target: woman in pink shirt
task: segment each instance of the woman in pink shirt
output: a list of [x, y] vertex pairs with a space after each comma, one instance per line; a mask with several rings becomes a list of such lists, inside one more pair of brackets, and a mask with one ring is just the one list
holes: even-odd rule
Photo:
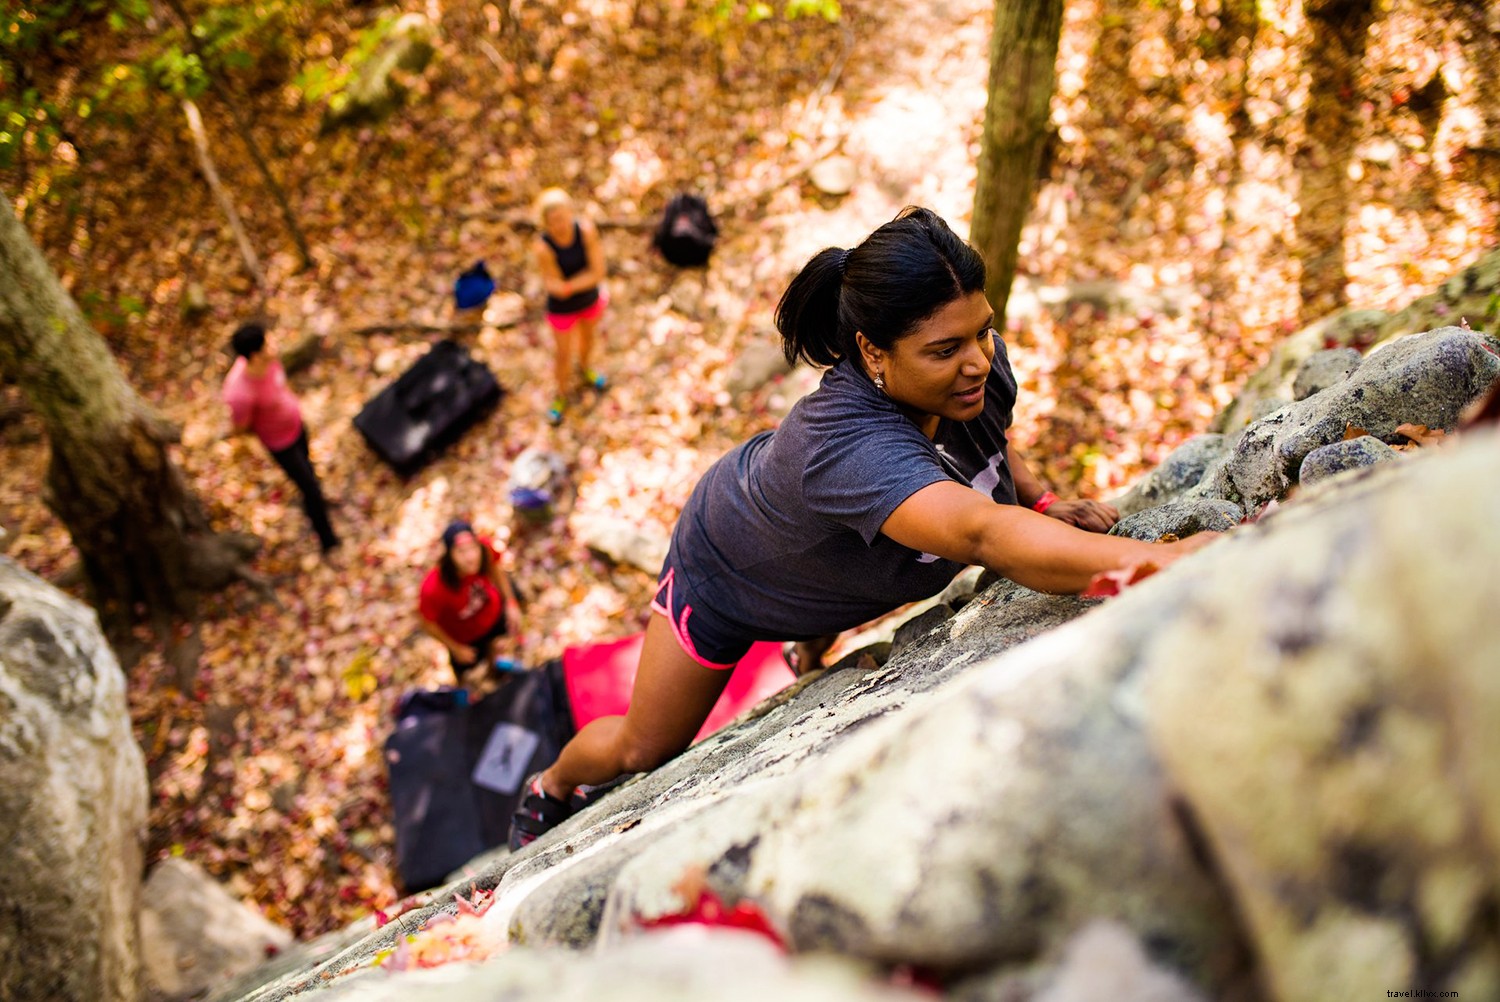
[[223, 397], [230, 410], [232, 423], [237, 431], [253, 431], [300, 491], [305, 509], [325, 554], [340, 543], [331, 525], [321, 487], [310, 461], [307, 436], [297, 398], [290, 389], [281, 363], [268, 346], [266, 330], [260, 324], [246, 323], [234, 332], [231, 343], [236, 359], [223, 386]]

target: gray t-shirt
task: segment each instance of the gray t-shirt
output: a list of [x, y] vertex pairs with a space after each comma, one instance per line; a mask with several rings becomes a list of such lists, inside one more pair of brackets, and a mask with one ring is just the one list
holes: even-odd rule
[[981, 415], [967, 423], [944, 420], [931, 441], [848, 359], [827, 370], [818, 389], [797, 403], [777, 431], [759, 434], [726, 454], [709, 469], [690, 496], [674, 531], [666, 568], [674, 568], [683, 598], [751, 640], [796, 640], [831, 634], [865, 623], [902, 605], [938, 593], [963, 566], [901, 545], [878, 531], [893, 511], [916, 491], [947, 478], [972, 486], [1000, 504], [1017, 503], [1005, 448], [1018, 388], [999, 337]]

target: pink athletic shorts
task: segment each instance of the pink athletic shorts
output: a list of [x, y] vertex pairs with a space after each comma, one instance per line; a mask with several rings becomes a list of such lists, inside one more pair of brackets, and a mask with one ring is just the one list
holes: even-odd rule
[[596, 319], [604, 313], [608, 300], [606, 295], [601, 288], [599, 297], [593, 304], [578, 312], [559, 314], [548, 312], [546, 318], [548, 322], [556, 332], [561, 333], [567, 331], [580, 321]]

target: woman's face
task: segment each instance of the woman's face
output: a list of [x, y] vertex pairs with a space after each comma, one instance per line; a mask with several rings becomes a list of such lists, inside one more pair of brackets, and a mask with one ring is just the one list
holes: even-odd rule
[[557, 239], [567, 238], [571, 233], [574, 220], [572, 209], [565, 205], [554, 205], [544, 213], [544, 223], [550, 235]]
[[478, 573], [482, 562], [482, 553], [480, 544], [473, 534], [465, 532], [456, 537], [450, 551], [455, 568], [462, 577]]
[[882, 374], [887, 395], [911, 414], [928, 437], [935, 435], [940, 418], [966, 422], [979, 416], [985, 404], [985, 387], [995, 350], [994, 314], [983, 292], [977, 291], [948, 303], [906, 336], [895, 342], [890, 351], [882, 351], [865, 343], [865, 362], [872, 375]]

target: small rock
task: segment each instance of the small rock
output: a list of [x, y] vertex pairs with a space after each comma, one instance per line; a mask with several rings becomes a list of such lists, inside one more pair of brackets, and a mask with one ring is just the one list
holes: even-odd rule
[[665, 532], [655, 527], [643, 527], [621, 520], [600, 517], [586, 520], [575, 528], [579, 539], [583, 544], [617, 563], [630, 565], [652, 574], [660, 572], [668, 550], [670, 540]]
[[1293, 383], [1293, 401], [1300, 401], [1347, 378], [1364, 361], [1360, 352], [1352, 348], [1337, 348], [1317, 352], [1308, 357], [1299, 368]]
[[261, 964], [269, 954], [290, 948], [294, 940], [290, 932], [266, 920], [261, 914], [236, 898], [199, 867], [183, 859], [170, 858], [154, 866], [144, 888], [141, 915], [142, 954], [147, 978], [159, 992], [171, 998], [196, 997], [205, 990]]
[[1110, 531], [1111, 535], [1153, 542], [1169, 534], [1182, 538], [1204, 531], [1228, 531], [1244, 519], [1244, 511], [1240, 506], [1225, 500], [1210, 497], [1186, 501], [1171, 502], [1124, 517]]
[[814, 186], [824, 194], [839, 196], [847, 194], [852, 188], [857, 178], [857, 170], [852, 160], [845, 156], [837, 155], [825, 159], [814, 165], [809, 172], [809, 177]]
[[733, 396], [738, 397], [756, 390], [770, 382], [776, 376], [791, 372], [793, 368], [787, 363], [780, 346], [767, 340], [759, 340], [751, 343], [735, 357], [726, 380], [726, 388]]
[[1398, 453], [1387, 444], [1369, 435], [1329, 444], [1313, 450], [1305, 457], [1300, 467], [1299, 483], [1306, 487], [1341, 473], [1399, 459]]

